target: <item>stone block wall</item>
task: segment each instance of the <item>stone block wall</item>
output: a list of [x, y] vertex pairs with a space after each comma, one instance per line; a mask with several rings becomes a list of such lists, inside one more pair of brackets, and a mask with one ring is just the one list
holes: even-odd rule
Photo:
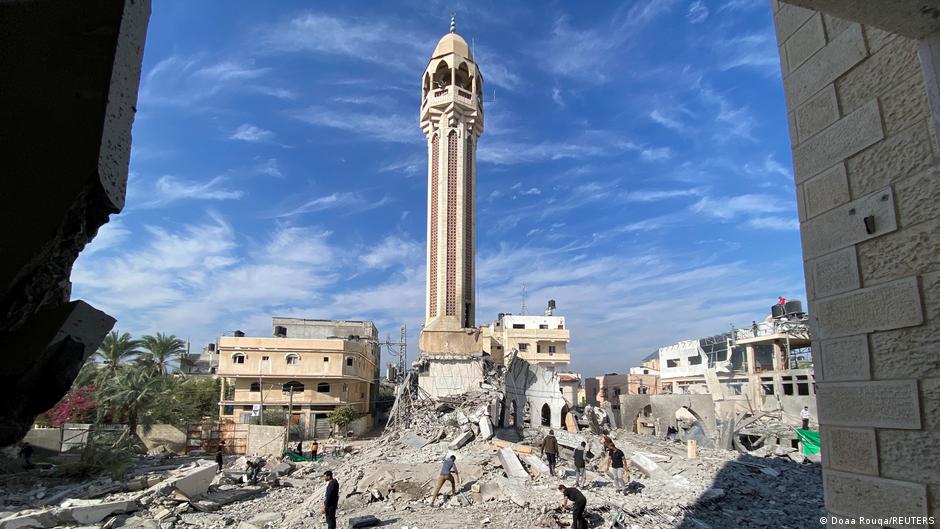
[[285, 447], [284, 442], [285, 430], [285, 426], [275, 426], [249, 425], [248, 430], [248, 436], [247, 455], [254, 456], [259, 456], [280, 457]]
[[187, 437], [186, 429], [168, 424], [154, 424], [148, 430], [142, 426], [138, 426], [137, 433], [148, 450], [159, 450], [161, 446], [166, 448], [171, 451], [180, 454], [185, 452]]
[[918, 56], [919, 41], [786, 3], [772, 1], [789, 122], [809, 309], [813, 325], [826, 506], [834, 514], [849, 516], [940, 516], [940, 238], [940, 155], [923, 72]]

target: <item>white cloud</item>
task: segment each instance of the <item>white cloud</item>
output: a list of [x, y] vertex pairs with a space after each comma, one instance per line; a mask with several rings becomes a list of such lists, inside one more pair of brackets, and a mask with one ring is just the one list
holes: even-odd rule
[[99, 252], [103, 252], [109, 250], [118, 246], [125, 241], [130, 233], [130, 230], [125, 226], [123, 221], [120, 218], [116, 217], [111, 219], [99, 229], [93, 240], [82, 250], [81, 255], [86, 256], [92, 255]]
[[565, 108], [565, 102], [561, 94], [560, 89], [556, 87], [552, 89], [552, 99], [556, 105], [560, 108]]
[[276, 97], [288, 98], [290, 91], [257, 83], [271, 72], [270, 68], [260, 67], [233, 60], [210, 61], [202, 53], [191, 56], [172, 55], [158, 62], [142, 79], [138, 97], [139, 108], [144, 110], [153, 105], [196, 108], [203, 112], [209, 104], [208, 100], [224, 92], [239, 88]]
[[743, 215], [761, 215], [784, 211], [788, 209], [781, 204], [780, 197], [760, 194], [746, 194], [730, 197], [703, 197], [692, 207], [693, 211], [704, 214], [717, 219], [728, 220]]
[[221, 81], [238, 80], [255, 79], [263, 76], [271, 70], [268, 68], [257, 68], [234, 61], [223, 61], [218, 63], [203, 67], [196, 71], [196, 75], [202, 76], [207, 78]]
[[782, 230], [799, 230], [799, 223], [798, 219], [790, 217], [772, 216], [759, 216], [748, 219], [747, 224], [751, 227], [757, 229]]
[[327, 107], [311, 106], [294, 114], [293, 117], [309, 124], [343, 131], [352, 135], [381, 142], [402, 143], [413, 143], [420, 144], [422, 140], [421, 132], [416, 119], [403, 116], [397, 114], [373, 113], [358, 111], [340, 112]]
[[245, 123], [239, 126], [229, 137], [229, 139], [251, 142], [261, 142], [273, 139], [274, 133], [268, 130], [263, 129], [253, 125]]
[[239, 199], [245, 194], [241, 191], [223, 188], [222, 184], [227, 180], [222, 176], [215, 177], [207, 182], [203, 182], [181, 179], [172, 175], [165, 175], [158, 178], [154, 183], [152, 192], [146, 194], [146, 200], [137, 206], [145, 208], [161, 207], [180, 200], [234, 200]]
[[667, 147], [656, 148], [648, 147], [641, 150], [641, 157], [647, 161], [653, 161], [666, 160], [670, 159], [672, 155], [671, 150]]
[[261, 30], [260, 44], [268, 50], [275, 52], [299, 52], [339, 56], [402, 70], [421, 69], [422, 63], [433, 50], [433, 43], [429, 36], [421, 37], [398, 22], [391, 24], [375, 17], [363, 19], [343, 18], [321, 13], [306, 12]]
[[686, 16], [689, 21], [694, 24], [703, 22], [709, 17], [709, 11], [703, 0], [694, 0], [689, 7]]
[[360, 194], [352, 192], [335, 192], [328, 195], [320, 196], [307, 201], [299, 206], [292, 208], [285, 212], [277, 214], [276, 217], [288, 217], [302, 214], [311, 213], [334, 209], [342, 209], [345, 214], [356, 213], [380, 207], [388, 203], [391, 200], [386, 196], [378, 200], [369, 200]]
[[705, 188], [693, 188], [689, 189], [663, 190], [640, 190], [623, 193], [619, 199], [629, 202], [653, 202], [675, 198], [695, 196], [700, 196], [705, 193]]
[[261, 161], [255, 166], [255, 171], [261, 174], [277, 178], [281, 178], [284, 176], [279, 167], [277, 159], [273, 158], [269, 158]]
[[679, 120], [671, 116], [667, 115], [666, 111], [659, 109], [655, 109], [649, 113], [649, 117], [655, 122], [663, 126], [674, 130], [681, 131], [686, 130], [686, 126]]
[[393, 266], [402, 265], [419, 266], [425, 259], [424, 245], [415, 241], [396, 235], [389, 235], [378, 244], [359, 256], [359, 260], [365, 267], [376, 269], [385, 269]]

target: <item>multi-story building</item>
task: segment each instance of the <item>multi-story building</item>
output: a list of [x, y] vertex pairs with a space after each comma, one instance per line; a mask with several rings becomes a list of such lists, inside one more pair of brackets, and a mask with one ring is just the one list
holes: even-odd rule
[[185, 353], [180, 356], [180, 366], [179, 371], [187, 376], [200, 377], [216, 377], [218, 365], [218, 357], [217, 344], [211, 343], [202, 349], [201, 353]]
[[550, 300], [544, 315], [517, 315], [502, 313], [489, 327], [483, 327], [483, 334], [491, 338], [490, 353], [494, 361], [501, 364], [509, 352], [518, 352], [519, 357], [530, 363], [553, 370], [562, 371], [569, 365], [571, 360], [567, 345], [570, 340], [570, 333], [563, 316], [554, 316], [555, 300]]
[[249, 422], [251, 417], [270, 410], [287, 413], [290, 406], [290, 421], [311, 437], [325, 437], [331, 432], [327, 414], [336, 408], [347, 405], [363, 415], [372, 416], [379, 377], [380, 355], [377, 329], [371, 321], [311, 320], [288, 318], [273, 318], [273, 337], [224, 337], [220, 338], [218, 374], [222, 379], [222, 397], [220, 401], [220, 416], [223, 421]]

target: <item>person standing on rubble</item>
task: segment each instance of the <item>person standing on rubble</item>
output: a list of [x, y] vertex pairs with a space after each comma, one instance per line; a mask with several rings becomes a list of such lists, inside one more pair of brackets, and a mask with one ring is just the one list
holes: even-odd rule
[[444, 459], [439, 477], [432, 495], [431, 507], [435, 506], [436, 499], [440, 490], [445, 482], [450, 482], [452, 489], [452, 495], [456, 495], [456, 484], [454, 476], [456, 476], [459, 483], [459, 473], [455, 465], [456, 455], [451, 455], [450, 457]]
[[612, 445], [608, 452], [608, 460], [610, 472], [613, 478], [615, 487], [619, 490], [621, 490], [626, 487], [624, 480], [624, 463], [625, 455], [623, 451], [614, 445]]
[[573, 456], [576, 473], [576, 482], [575, 486], [578, 487], [582, 486], [586, 484], [585, 465], [585, 460], [586, 442], [582, 441], [579, 447], [575, 448]]
[[555, 469], [557, 458], [558, 448], [557, 439], [555, 438], [553, 430], [549, 430], [548, 434], [544, 439], [541, 448], [542, 455], [547, 458], [549, 468], [551, 476], [555, 476]]
[[333, 477], [332, 471], [328, 470], [323, 473], [324, 480], [327, 484], [325, 494], [323, 507], [321, 509], [325, 516], [328, 529], [336, 529], [336, 514], [338, 505], [339, 493], [339, 484]]
[[33, 446], [28, 442], [24, 442], [17, 455], [22, 458], [24, 462], [24, 468], [28, 469], [32, 468], [31, 458], [34, 452]]
[[225, 442], [226, 441], [220, 441], [217, 450], [215, 459], [218, 466], [218, 473], [222, 473]]
[[802, 430], [809, 430], [809, 423], [811, 416], [808, 406], [804, 406], [800, 413], [802, 421]]
[[319, 446], [317, 440], [313, 438], [311, 446], [311, 459], [316, 460]]
[[564, 496], [563, 502], [561, 508], [563, 512], [566, 508], [569, 500], [573, 502], [572, 509], [572, 529], [588, 529], [588, 523], [584, 515], [586, 504], [586, 498], [576, 487], [569, 487], [559, 484], [558, 489]]

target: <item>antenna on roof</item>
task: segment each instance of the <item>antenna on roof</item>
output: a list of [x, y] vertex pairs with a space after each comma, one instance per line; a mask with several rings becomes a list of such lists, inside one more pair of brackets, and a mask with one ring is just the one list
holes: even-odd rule
[[527, 289], [527, 285], [528, 284], [524, 283], [522, 285], [523, 289], [522, 294], [522, 302], [521, 313], [522, 315], [526, 315], [526, 303]]

